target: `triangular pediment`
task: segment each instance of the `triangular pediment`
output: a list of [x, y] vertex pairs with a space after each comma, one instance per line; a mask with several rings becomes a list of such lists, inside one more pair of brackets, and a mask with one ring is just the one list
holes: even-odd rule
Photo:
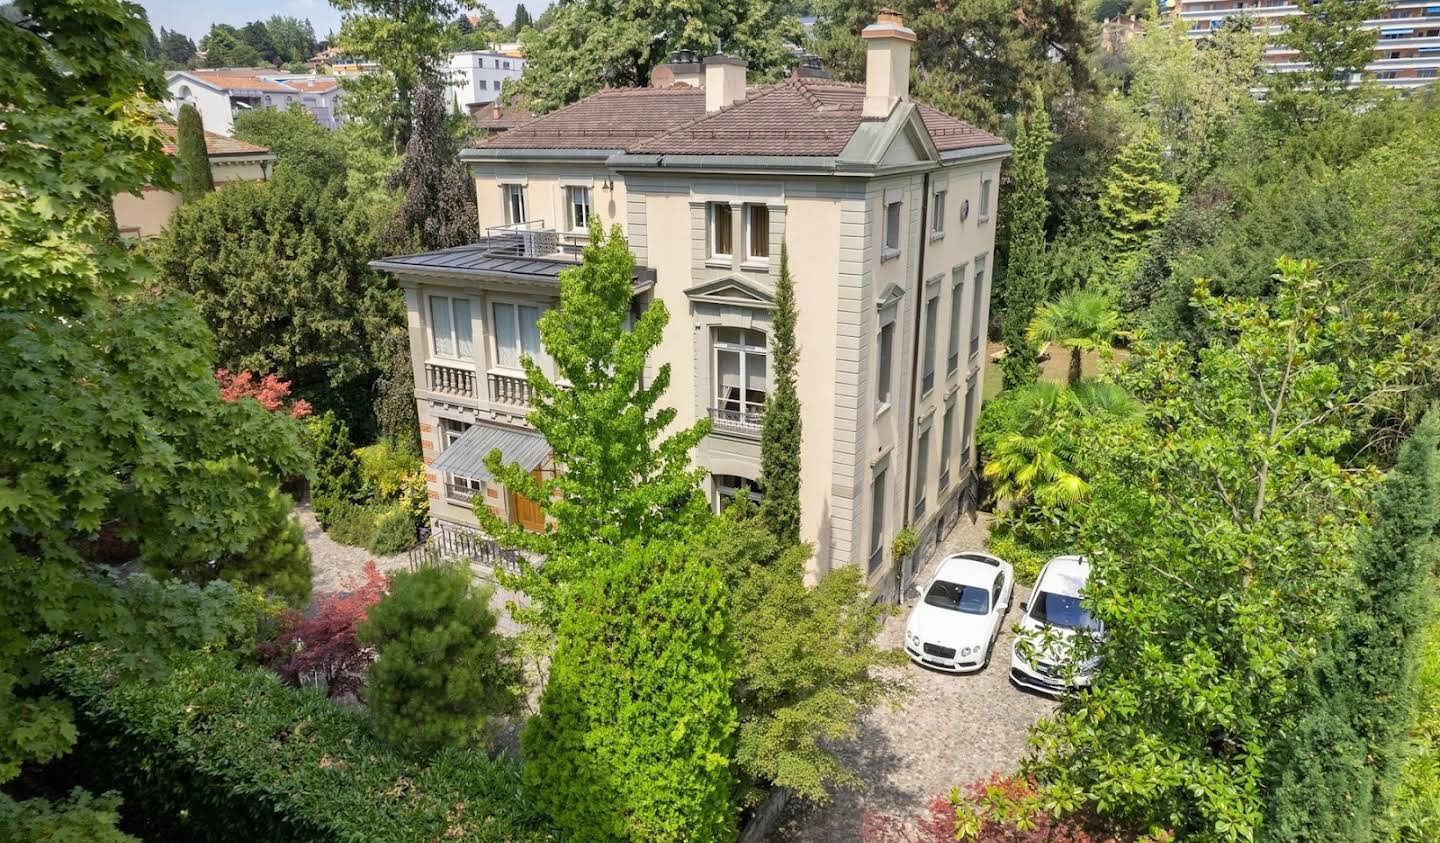
[[891, 305], [899, 302], [903, 298], [905, 291], [901, 286], [892, 282], [887, 285], [880, 293], [877, 297], [876, 302], [877, 309], [883, 309]]
[[686, 294], [691, 300], [726, 305], [768, 309], [774, 306], [773, 292], [765, 286], [743, 276], [733, 275], [708, 281], [686, 290]]

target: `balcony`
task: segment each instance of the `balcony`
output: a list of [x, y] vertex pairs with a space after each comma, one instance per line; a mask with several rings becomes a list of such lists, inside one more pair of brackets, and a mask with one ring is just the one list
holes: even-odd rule
[[531, 220], [526, 222], [500, 226], [486, 227], [486, 252], [495, 257], [539, 258], [568, 260], [578, 260], [583, 248], [588, 242], [588, 233], [563, 233], [547, 226], [543, 220]]
[[459, 397], [476, 398], [476, 376], [474, 371], [464, 368], [426, 363], [425, 368], [427, 386], [430, 391]]
[[491, 404], [506, 407], [525, 409], [531, 407], [532, 397], [532, 389], [525, 377], [517, 377], [494, 373], [489, 373], [487, 377]]
[[445, 474], [445, 496], [448, 501], [464, 507], [472, 507], [471, 501], [473, 497], [484, 493], [484, 484], [479, 481], [457, 475]]
[[717, 432], [736, 434], [755, 438], [760, 435], [763, 418], [763, 405], [759, 405], [758, 409], [725, 409], [714, 407], [709, 408], [709, 415], [712, 421], [712, 429]]

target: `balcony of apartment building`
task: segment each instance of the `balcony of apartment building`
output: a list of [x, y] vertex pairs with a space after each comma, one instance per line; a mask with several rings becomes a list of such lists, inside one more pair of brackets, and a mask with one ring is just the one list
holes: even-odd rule
[[[556, 374], [541, 344], [538, 329], [539, 318], [559, 301], [559, 273], [578, 264], [586, 239], [584, 234], [558, 231], [538, 219], [522, 223], [489, 227], [477, 243], [424, 253], [381, 258], [370, 266], [394, 274], [407, 292], [417, 377], [416, 394], [421, 399], [460, 405], [501, 420], [521, 425], [535, 398], [521, 363], [528, 356], [553, 378]], [[636, 298], [647, 296], [655, 281], [655, 270], [637, 265], [631, 284]]]

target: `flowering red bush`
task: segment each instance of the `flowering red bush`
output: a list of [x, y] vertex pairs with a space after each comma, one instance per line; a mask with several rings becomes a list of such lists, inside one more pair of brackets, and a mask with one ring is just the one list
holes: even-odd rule
[[936, 796], [925, 816], [912, 819], [867, 813], [862, 822], [861, 837], [867, 843], [939, 843], [943, 841], [968, 840], [980, 843], [1133, 843], [1168, 843], [1174, 836], [1165, 832], [1142, 836], [1118, 828], [1089, 811], [1058, 817], [1044, 810], [1040, 794], [1031, 779], [993, 773], [988, 777], [953, 790], [949, 797]]
[[356, 637], [355, 627], [366, 618], [368, 610], [389, 591], [389, 579], [371, 560], [364, 569], [364, 581], [348, 592], [327, 593], [317, 596], [307, 612], [290, 611], [282, 616], [279, 635], [260, 648], [261, 657], [284, 679], [292, 685], [323, 684], [330, 698], [357, 691], [363, 682], [365, 670], [374, 659], [374, 649], [361, 647]]
[[[286, 408], [286, 402], [291, 386], [289, 381], [282, 380], [273, 374], [266, 375], [257, 382], [250, 370], [232, 373], [222, 367], [215, 372], [215, 377], [220, 387], [222, 399], [232, 402], [247, 397], [255, 398], [266, 410], [273, 412]], [[301, 399], [288, 406], [288, 413], [295, 418], [303, 418], [311, 414], [313, 409], [309, 402]]]

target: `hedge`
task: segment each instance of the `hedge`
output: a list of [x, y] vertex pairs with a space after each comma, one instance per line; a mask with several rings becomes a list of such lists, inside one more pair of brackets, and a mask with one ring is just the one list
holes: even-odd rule
[[444, 751], [424, 763], [403, 760], [374, 738], [366, 718], [308, 691], [287, 687], [268, 671], [235, 666], [218, 655], [193, 655], [156, 681], [121, 681], [111, 654], [96, 648], [78, 648], [59, 654], [49, 672], [50, 679], [76, 705], [82, 740], [68, 759], [76, 781], [93, 789], [122, 791], [124, 828], [145, 838], [214, 841], [518, 841], [554, 839], [525, 796], [518, 763], [473, 752]]

